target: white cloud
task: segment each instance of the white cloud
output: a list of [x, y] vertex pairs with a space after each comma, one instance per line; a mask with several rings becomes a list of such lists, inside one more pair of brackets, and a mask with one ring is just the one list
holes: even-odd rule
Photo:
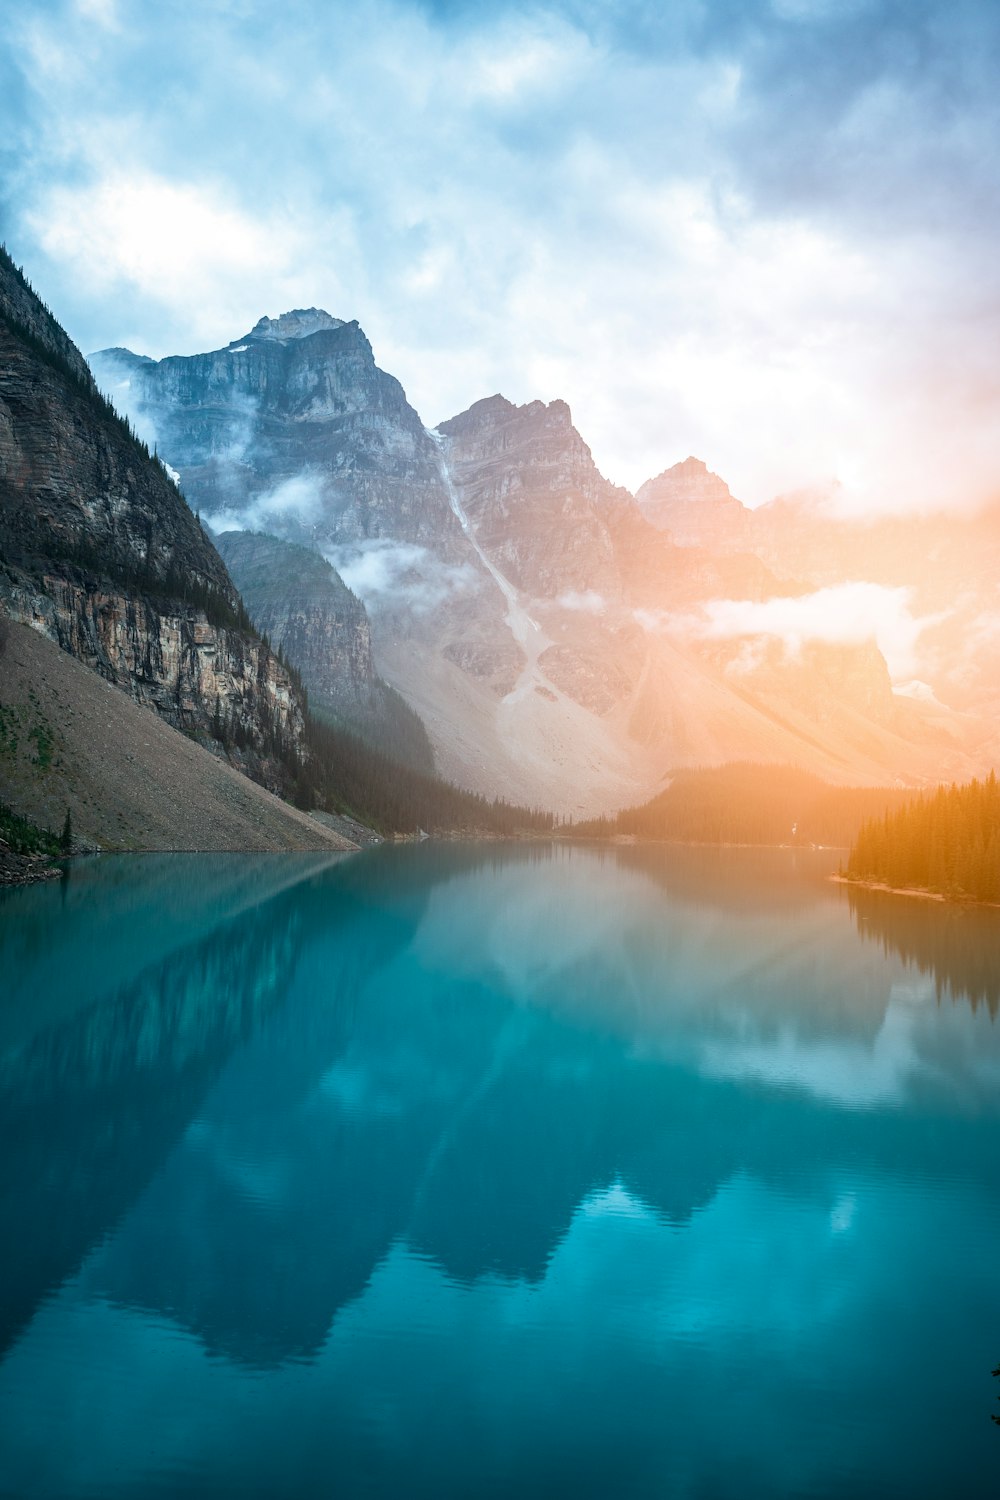
[[[645, 630], [681, 634], [704, 640], [779, 640], [789, 655], [797, 656], [808, 641], [857, 646], [873, 639], [886, 659], [892, 679], [904, 682], [915, 677], [918, 641], [924, 630], [944, 617], [940, 615], [915, 617], [910, 610], [912, 590], [854, 581], [794, 597], [773, 597], [763, 601], [718, 599], [707, 602], [694, 613], [683, 615], [662, 611], [636, 611], [636, 618]], [[755, 664], [748, 657], [746, 667]]]
[[290, 269], [305, 247], [296, 228], [284, 217], [260, 218], [234, 205], [223, 186], [172, 180], [148, 172], [113, 169], [82, 184], [54, 184], [40, 192], [26, 218], [47, 255], [71, 267], [96, 296], [112, 296], [123, 287], [134, 288], [143, 299], [176, 312], [187, 309], [192, 320], [207, 331], [216, 330], [220, 344], [245, 330], [243, 308], [249, 289], [273, 288], [269, 301], [279, 300]]
[[409, 609], [418, 613], [435, 607], [453, 595], [474, 591], [478, 586], [478, 579], [472, 566], [446, 564], [421, 545], [387, 538], [376, 538], [323, 549], [323, 554], [350, 589], [372, 608], [405, 602]]
[[116, 30], [120, 27], [117, 5], [117, 0], [75, 0], [75, 7], [80, 16], [86, 21], [90, 21], [105, 29]]
[[559, 606], [569, 611], [586, 613], [598, 616], [604, 614], [607, 608], [607, 602], [602, 595], [595, 591], [589, 590], [584, 592], [568, 591], [560, 595], [556, 601]]
[[[87, 348], [122, 342], [159, 356], [228, 343], [268, 309], [315, 304], [363, 323], [382, 365], [399, 375], [426, 422], [434, 424], [495, 389], [517, 401], [564, 397], [608, 477], [634, 486], [690, 451], [700, 454], [751, 505], [785, 489], [839, 484], [838, 503], [857, 512], [966, 504], [995, 492], [1000, 466], [995, 260], [981, 205], [994, 201], [992, 87], [978, 80], [976, 39], [942, 25], [941, 66], [971, 85], [943, 126], [929, 105], [938, 62], [917, 76], [865, 44], [882, 8], [820, 0], [776, 0], [730, 37], [696, 48], [697, 8], [669, 7], [655, 23], [629, 7], [492, 7], [451, 21], [406, 0], [363, 0], [349, 8], [302, 4], [293, 27], [265, 8], [180, 3], [156, 26], [106, 0], [53, 0], [7, 26], [29, 111], [8, 124], [10, 237], [45, 296]], [[792, 48], [819, 26], [838, 28], [844, 51], [829, 54], [838, 89], [783, 96], [802, 70]], [[854, 56], [882, 59], [861, 71], [847, 66]], [[171, 88], [147, 88], [152, 68]]]
[[322, 475], [305, 471], [280, 483], [273, 489], [221, 510], [205, 515], [206, 524], [216, 533], [232, 530], [262, 531], [282, 535], [287, 534], [289, 527], [309, 527], [320, 519], [324, 502], [324, 488]]

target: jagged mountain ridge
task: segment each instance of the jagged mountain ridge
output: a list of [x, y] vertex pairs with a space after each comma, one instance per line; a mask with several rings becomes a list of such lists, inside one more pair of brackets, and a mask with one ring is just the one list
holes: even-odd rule
[[258, 505], [263, 521], [281, 484], [308, 476], [314, 491], [299, 498], [279, 497], [274, 506], [284, 534], [291, 540], [332, 544], [384, 536], [418, 545], [428, 535], [446, 546], [453, 519], [441, 486], [437, 451], [397, 380], [376, 368], [370, 344], [356, 321], [346, 322], [313, 309], [262, 319], [251, 332], [213, 353], [151, 361], [117, 348], [90, 356], [100, 383], [124, 409], [138, 410], [155, 426], [159, 447], [181, 473], [184, 490], [210, 518]]
[[[808, 592], [809, 581], [776, 574], [759, 554], [733, 546], [685, 546], [653, 524], [633, 497], [604, 480], [562, 401], [517, 406], [495, 395], [427, 433], [398, 383], [379, 369], [359, 325], [335, 319], [311, 332], [312, 310], [266, 321], [268, 337], [250, 334], [215, 353], [147, 362], [106, 351], [91, 360], [103, 383], [155, 430], [192, 503], [208, 513], [315, 546], [337, 565], [370, 608], [376, 667], [425, 718], [441, 770], [464, 785], [572, 812], [599, 812], [655, 791], [669, 766], [751, 758], [799, 764], [835, 781], [935, 778], [967, 769], [952, 719], [895, 699], [877, 648], [807, 643], [796, 660], [771, 645], [748, 654], [742, 641], [704, 640], [685, 628], [685, 615], [713, 598], [759, 600]], [[742, 510], [721, 481], [689, 462], [687, 471], [714, 505]]]

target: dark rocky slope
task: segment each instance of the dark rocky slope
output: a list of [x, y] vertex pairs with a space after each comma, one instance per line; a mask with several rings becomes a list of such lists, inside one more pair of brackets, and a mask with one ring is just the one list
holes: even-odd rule
[[217, 535], [215, 541], [255, 625], [283, 657], [300, 672], [313, 712], [325, 713], [415, 768], [430, 773], [434, 767], [432, 748], [420, 720], [374, 670], [370, 623], [364, 606], [319, 552], [264, 534], [234, 531]]
[[288, 675], [253, 630], [221, 558], [170, 478], [100, 394], [84, 361], [4, 253], [0, 251], [0, 603], [8, 615], [35, 627], [177, 728], [211, 737], [224, 726], [243, 766], [265, 783], [276, 786], [282, 781], [281, 758], [303, 750], [303, 707]]

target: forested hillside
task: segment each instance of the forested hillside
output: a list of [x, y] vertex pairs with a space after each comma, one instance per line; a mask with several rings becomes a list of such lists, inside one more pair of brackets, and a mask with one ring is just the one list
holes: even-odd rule
[[643, 805], [623, 810], [616, 815], [573, 825], [572, 833], [590, 837], [632, 836], [641, 839], [702, 843], [822, 845], [847, 848], [865, 820], [901, 805], [911, 793], [887, 787], [837, 788], [806, 772], [791, 766], [732, 763], [721, 767], [676, 770], [667, 789]]
[[491, 799], [465, 791], [436, 777], [405, 766], [352, 733], [308, 715], [306, 729], [310, 759], [300, 768], [295, 786], [295, 801], [304, 808], [318, 807], [332, 813], [347, 813], [385, 834], [417, 832], [501, 836], [553, 833], [554, 819], [552, 813], [515, 805], [501, 798]]
[[965, 785], [939, 789], [931, 796], [918, 796], [893, 813], [866, 821], [852, 846], [846, 870], [849, 879], [876, 882], [903, 889], [920, 889], [955, 897], [1000, 903], [1000, 791], [994, 771], [984, 782], [976, 779]]

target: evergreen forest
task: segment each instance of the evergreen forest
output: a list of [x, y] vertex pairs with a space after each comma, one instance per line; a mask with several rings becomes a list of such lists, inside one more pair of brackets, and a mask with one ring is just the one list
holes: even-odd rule
[[939, 788], [935, 793], [911, 798], [905, 806], [865, 822], [851, 848], [845, 872], [850, 880], [880, 883], [894, 888], [926, 890], [946, 896], [1000, 903], [1000, 791], [994, 771], [985, 780]]

